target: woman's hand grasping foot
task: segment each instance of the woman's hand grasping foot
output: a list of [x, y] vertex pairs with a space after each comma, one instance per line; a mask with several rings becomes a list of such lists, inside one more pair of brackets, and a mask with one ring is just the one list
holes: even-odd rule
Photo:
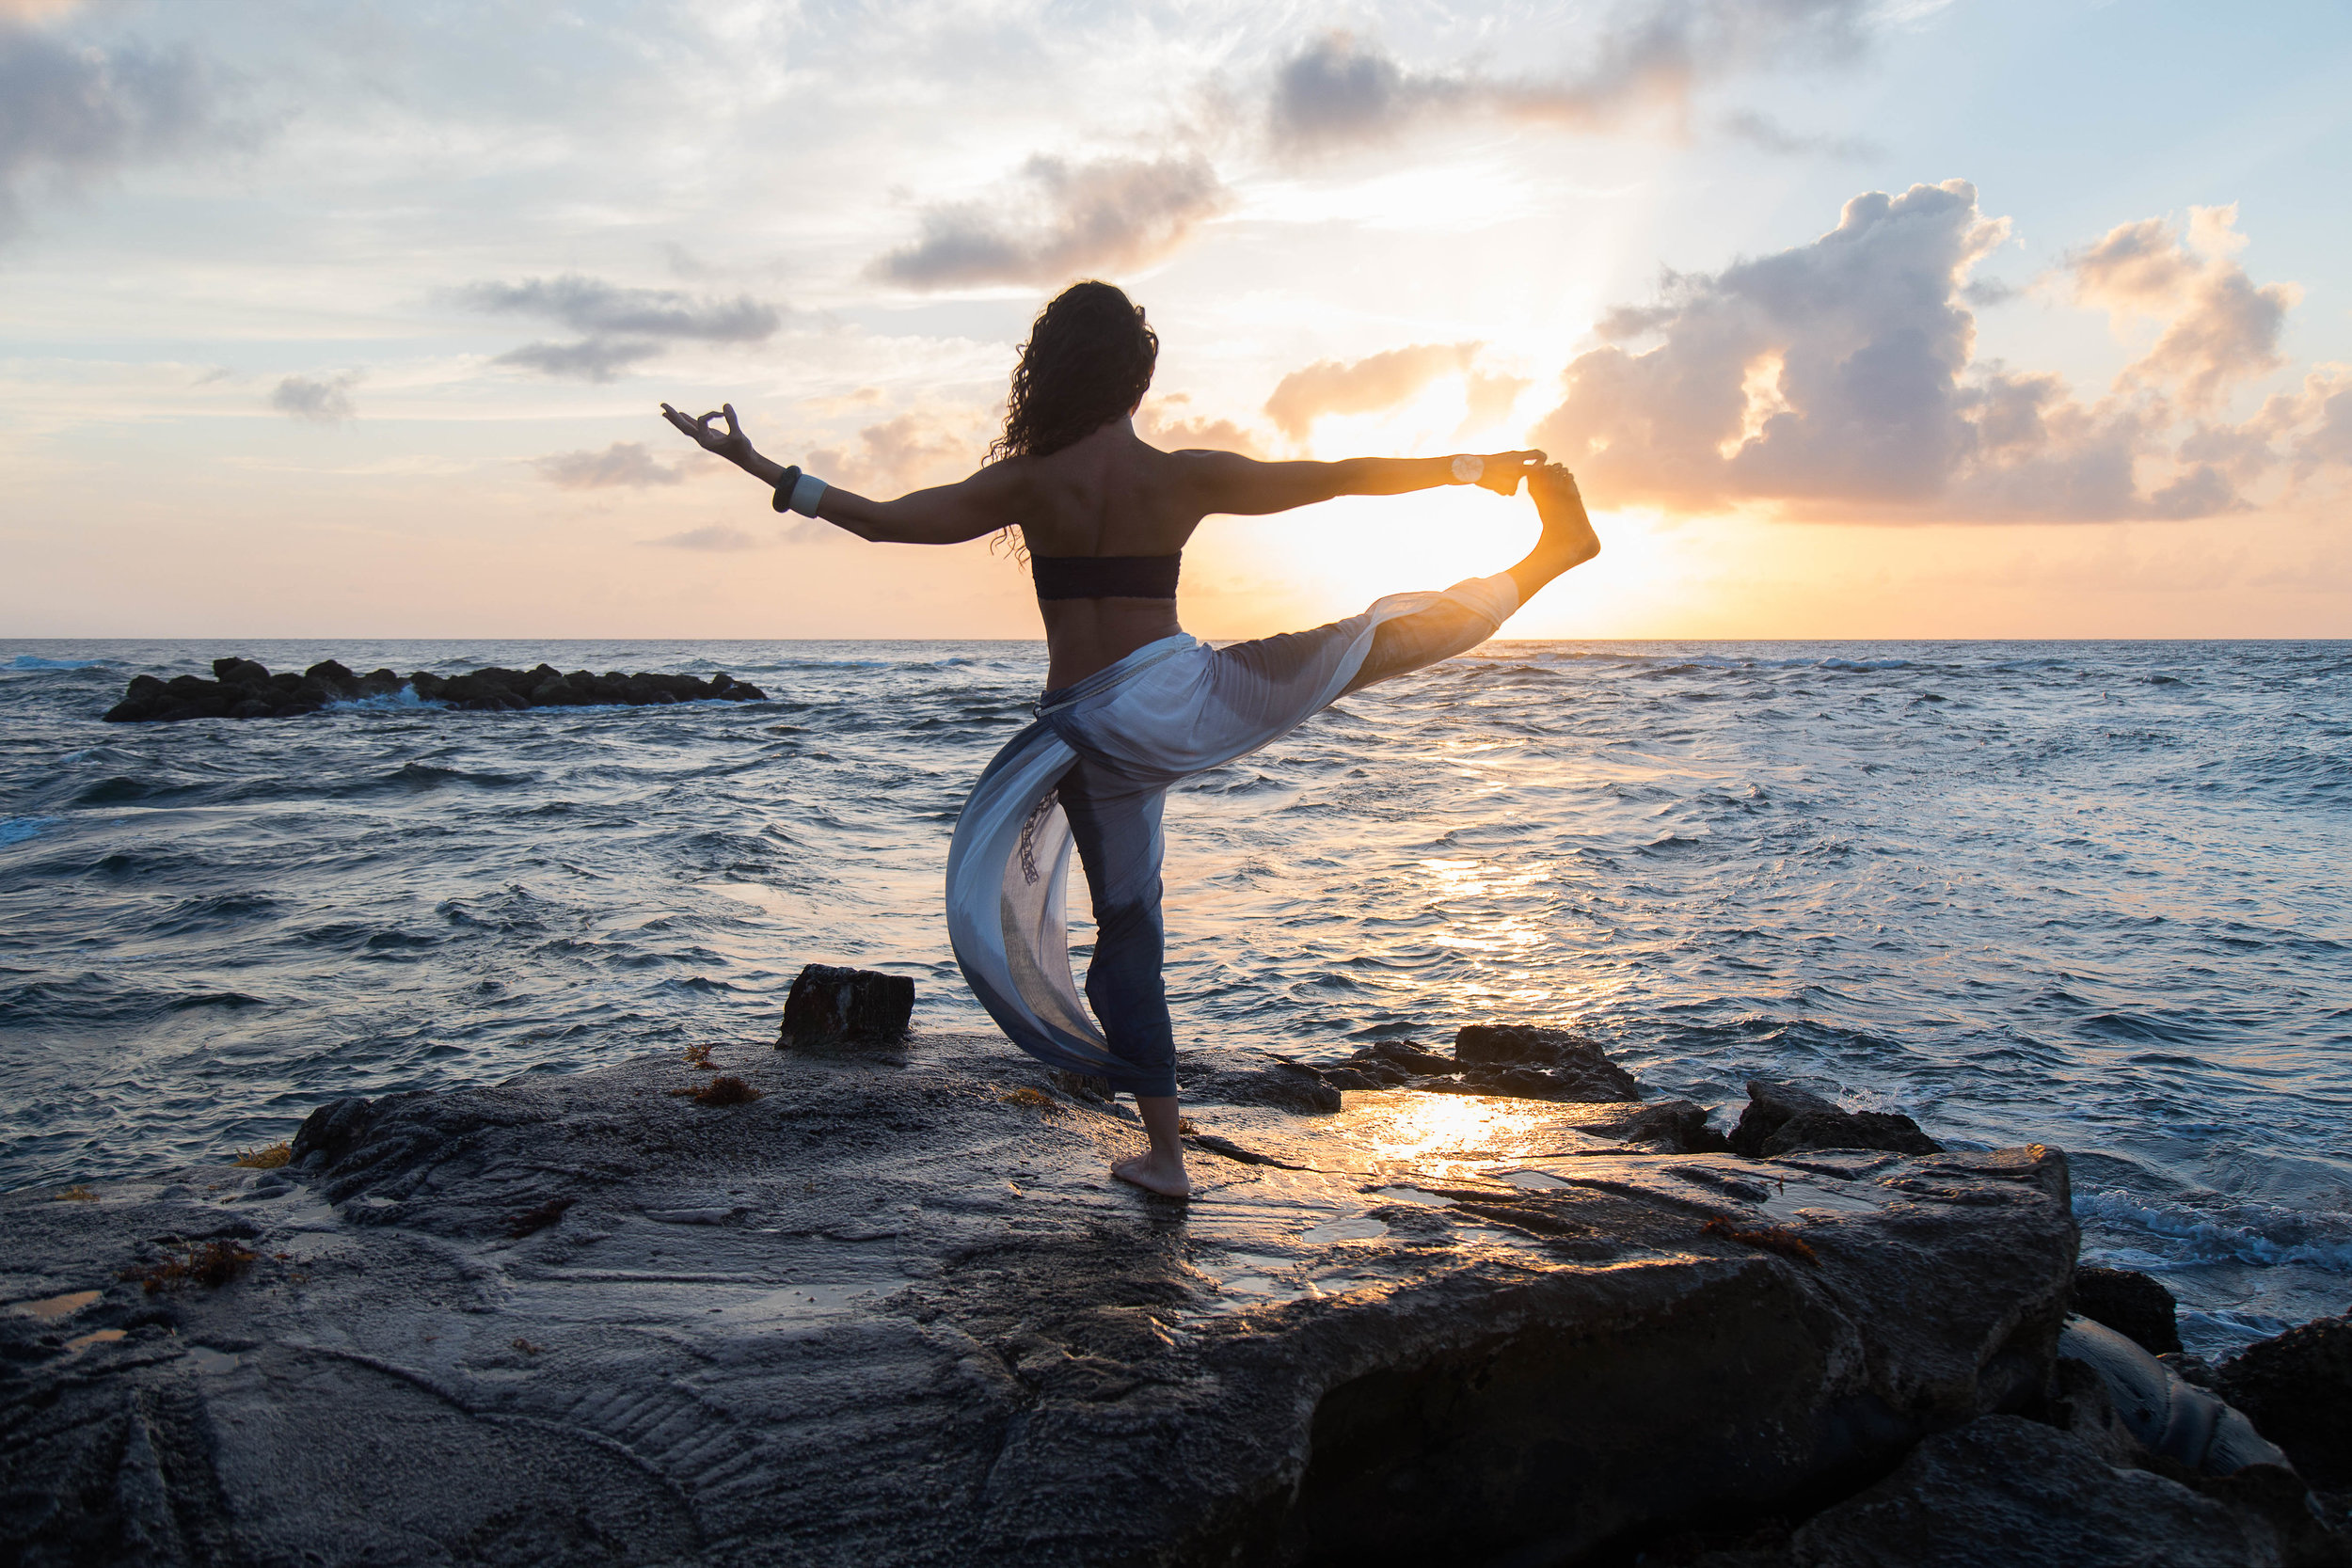
[[1507, 452], [1471, 455], [1455, 459], [1457, 475], [1471, 466], [1476, 466], [1476, 476], [1471, 482], [1497, 494], [1507, 497], [1515, 495], [1522, 479], [1531, 476], [1545, 460], [1547, 454], [1541, 451], [1522, 451]]

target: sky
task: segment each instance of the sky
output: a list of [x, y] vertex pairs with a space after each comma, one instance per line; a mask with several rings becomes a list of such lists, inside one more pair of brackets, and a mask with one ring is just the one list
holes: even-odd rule
[[[0, 635], [22, 637], [1037, 637], [1026, 578], [1001, 550], [875, 546], [771, 509], [766, 490], [661, 424], [656, 405], [737, 406], [761, 451], [867, 495], [957, 480], [979, 465], [1028, 321], [1068, 281], [1109, 277], [1143, 304], [1164, 342], [1144, 437], [1282, 458], [1543, 449], [1578, 473], [1606, 547], [1510, 624], [1521, 637], [1669, 638], [2352, 637], [2352, 7], [2071, 0], [1635, 0], [1554, 5], [557, 3], [553, 0], [0, 0]], [[1184, 624], [1213, 639], [1260, 635], [1354, 612], [1378, 594], [1500, 571], [1534, 538], [1529, 503], [1454, 489], [1204, 524], [1185, 558]]]

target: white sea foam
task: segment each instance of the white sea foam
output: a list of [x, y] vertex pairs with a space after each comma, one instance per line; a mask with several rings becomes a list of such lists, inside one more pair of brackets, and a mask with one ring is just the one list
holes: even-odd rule
[[2223, 1261], [2260, 1267], [2296, 1265], [2336, 1273], [2352, 1273], [2352, 1238], [2342, 1235], [2346, 1217], [2258, 1204], [2235, 1204], [2230, 1213], [2217, 1217], [2187, 1205], [2167, 1205], [2118, 1189], [2076, 1188], [2073, 1207], [2078, 1220], [2135, 1230], [2174, 1243], [2169, 1247], [2108, 1248], [2115, 1255], [2130, 1251], [2159, 1259], [2164, 1267]]

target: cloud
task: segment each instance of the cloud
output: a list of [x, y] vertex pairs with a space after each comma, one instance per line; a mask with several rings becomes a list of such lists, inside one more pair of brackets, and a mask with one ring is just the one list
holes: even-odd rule
[[767, 541], [746, 531], [724, 525], [707, 526], [642, 542], [650, 546], [709, 552], [737, 552], [763, 547]]
[[865, 493], [890, 496], [928, 483], [945, 483], [965, 477], [976, 468], [986, 439], [987, 418], [976, 412], [959, 416], [909, 412], [861, 430], [853, 446], [841, 449], [813, 449], [803, 461], [805, 468], [827, 482]]
[[1876, 156], [1882, 149], [1867, 138], [1822, 134], [1808, 135], [1790, 131], [1761, 113], [1747, 110], [1728, 116], [1722, 124], [1726, 134], [1764, 151], [1783, 156], [1819, 156], [1846, 161]]
[[322, 423], [333, 423], [356, 419], [356, 410], [349, 390], [360, 378], [356, 372], [346, 372], [324, 380], [293, 374], [281, 380], [268, 397], [269, 406], [293, 418]]
[[2067, 266], [2078, 302], [2106, 308], [2113, 318], [2153, 317], [2168, 322], [2154, 347], [2124, 373], [2138, 382], [2173, 385], [2191, 407], [2209, 407], [2232, 384], [2268, 373], [2283, 364], [2277, 343], [2286, 315], [2301, 295], [2291, 283], [2256, 287], [2233, 256], [2246, 242], [2234, 230], [2236, 208], [2191, 208], [2185, 235], [2159, 218], [2119, 226], [2094, 245], [2069, 258]]
[[1588, 131], [1605, 130], [1644, 113], [1681, 114], [1698, 83], [1708, 78], [1795, 61], [1831, 62], [1856, 55], [1867, 46], [1870, 0], [1647, 0], [1621, 8], [1591, 45], [1580, 51], [1582, 67], [1563, 78], [1500, 79], [1473, 71], [1422, 72], [1409, 70], [1380, 48], [1345, 32], [1329, 32], [1307, 43], [1277, 68], [1266, 118], [1269, 141], [1281, 154], [1309, 155], [1385, 141], [1420, 123], [1484, 115]]
[[215, 87], [210, 68], [187, 50], [152, 51], [132, 44], [106, 50], [72, 47], [15, 24], [57, 12], [64, 8], [31, 6], [16, 0], [8, 11], [0, 11], [0, 238], [22, 229], [22, 197], [26, 186], [42, 178], [60, 189], [76, 190], [137, 160], [168, 156], [203, 146], [224, 133], [215, 117]]
[[921, 213], [919, 240], [877, 259], [866, 271], [875, 279], [922, 291], [1005, 283], [1048, 287], [1087, 274], [1124, 274], [1150, 265], [1181, 245], [1199, 225], [1228, 209], [1232, 197], [1205, 158], [1194, 155], [1150, 160], [1111, 158], [1075, 164], [1046, 156], [1031, 157], [1007, 189], [989, 199], [932, 206]]
[[1395, 406], [1441, 375], [1467, 372], [1482, 345], [1474, 341], [1450, 344], [1419, 344], [1382, 353], [1351, 363], [1327, 359], [1283, 376], [1264, 406], [1264, 412], [1292, 441], [1305, 440], [1315, 420], [1323, 415], [1375, 412]]
[[533, 341], [501, 356], [493, 362], [518, 366], [555, 377], [607, 383], [674, 341], [762, 342], [781, 328], [785, 314], [778, 307], [745, 294], [729, 299], [699, 299], [677, 291], [627, 287], [579, 275], [564, 275], [551, 279], [529, 278], [520, 283], [483, 282], [459, 291], [462, 303], [486, 313], [531, 316], [549, 320], [584, 336], [568, 342]]
[[1593, 496], [1686, 513], [1755, 501], [1802, 508], [1812, 517], [2083, 520], [2207, 516], [2247, 505], [2236, 485], [2284, 459], [2325, 463], [2335, 382], [2314, 385], [2239, 427], [2201, 423], [2175, 439], [2185, 413], [2209, 409], [2221, 388], [2275, 361], [2277, 320], [2293, 294], [2255, 288], [2215, 250], [2227, 223], [2205, 219], [2203, 252], [2186, 253], [2158, 226], [2125, 226], [2069, 263], [2084, 299], [2164, 317], [2165, 336], [2102, 397], [2085, 404], [2055, 375], [1973, 362], [1975, 319], [1965, 307], [1967, 272], [2006, 236], [2006, 223], [1980, 214], [1974, 186], [1957, 181], [1853, 198], [1836, 229], [1810, 243], [1707, 275], [1666, 275], [1661, 304], [1611, 310], [1595, 330], [1603, 342], [1567, 366], [1565, 399], [1533, 438], [1578, 470]]
[[1230, 420], [1201, 416], [1179, 416], [1173, 410], [1191, 402], [1184, 393], [1171, 393], [1147, 402], [1136, 416], [1136, 431], [1144, 441], [1169, 451], [1200, 450], [1230, 451], [1259, 458], [1266, 453], [1254, 433]]
[[616, 441], [602, 451], [581, 451], [553, 454], [533, 461], [542, 477], [563, 489], [675, 485], [684, 480], [681, 468], [656, 462], [644, 443]]

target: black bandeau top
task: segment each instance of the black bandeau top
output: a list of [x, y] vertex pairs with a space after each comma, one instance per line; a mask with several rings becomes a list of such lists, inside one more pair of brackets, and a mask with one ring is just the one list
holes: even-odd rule
[[1172, 600], [1176, 598], [1182, 551], [1163, 556], [1061, 557], [1035, 555], [1030, 558], [1036, 594], [1040, 600], [1055, 600], [1127, 597]]

